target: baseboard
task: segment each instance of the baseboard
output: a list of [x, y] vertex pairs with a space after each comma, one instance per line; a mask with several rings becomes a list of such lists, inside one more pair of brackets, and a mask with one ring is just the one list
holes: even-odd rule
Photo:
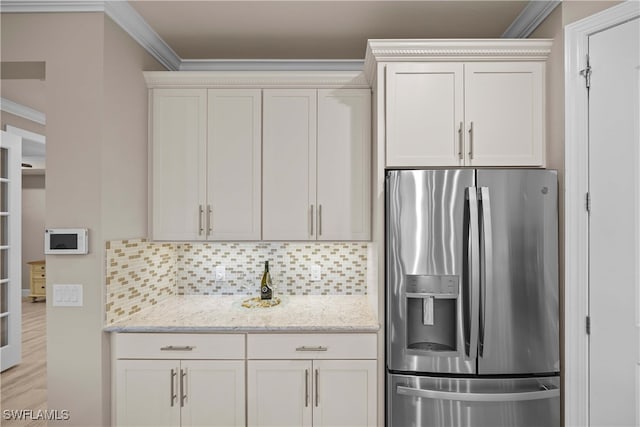
[[24, 289], [20, 290], [22, 291], [22, 297], [25, 298], [23, 297], [28, 297], [30, 294], [30, 289]]

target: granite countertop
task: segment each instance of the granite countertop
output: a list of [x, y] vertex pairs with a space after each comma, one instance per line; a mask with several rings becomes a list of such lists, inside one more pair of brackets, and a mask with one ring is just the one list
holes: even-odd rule
[[189, 295], [187, 296], [172, 296], [147, 309], [141, 311], [124, 320], [106, 326], [104, 330], [108, 332], [298, 332], [376, 332], [379, 328], [379, 324], [365, 296], [298, 296], [280, 295], [282, 302], [275, 307], [263, 308], [244, 308], [241, 303], [251, 297], [245, 296], [211, 296]]

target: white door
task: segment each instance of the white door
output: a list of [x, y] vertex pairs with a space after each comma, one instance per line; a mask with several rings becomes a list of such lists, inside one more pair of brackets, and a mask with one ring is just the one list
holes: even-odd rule
[[316, 110], [316, 90], [302, 89], [273, 89], [263, 91], [263, 174], [262, 227], [264, 240], [316, 240], [315, 218], [316, 182]]
[[498, 62], [496, 63], [473, 63], [465, 64], [465, 111], [466, 133], [465, 164], [471, 166], [544, 166], [544, 63], [512, 62]]
[[386, 165], [390, 167], [429, 166], [458, 166], [463, 164], [461, 130], [464, 118], [463, 63], [400, 63], [388, 65], [386, 71]]
[[206, 170], [207, 94], [206, 89], [154, 89], [152, 96], [151, 132], [152, 148], [152, 183], [151, 181], [152, 238], [156, 240], [201, 240], [206, 238], [205, 222], [206, 198]]
[[377, 396], [376, 381], [376, 360], [315, 360], [313, 364], [314, 372], [313, 383], [314, 387], [313, 400], [313, 421], [314, 427], [364, 427], [376, 425], [376, 400]]
[[193, 426], [203, 426], [236, 427], [245, 426], [245, 361], [197, 360], [182, 360], [181, 365], [181, 374], [186, 374], [181, 382], [184, 405], [181, 412], [181, 423], [182, 427]]
[[317, 155], [317, 240], [370, 240], [370, 151], [371, 108], [370, 89], [328, 89], [318, 91], [318, 130]]
[[148, 426], [159, 427], [180, 425], [180, 409], [179, 370], [180, 362], [176, 360], [117, 360], [116, 365], [116, 421], [118, 427], [132, 426]]
[[21, 359], [21, 228], [21, 197], [22, 185], [21, 176], [22, 142], [20, 137], [1, 131], [0, 144], [0, 370], [3, 371], [18, 364]]
[[639, 407], [640, 397], [640, 226], [640, 41], [640, 18], [589, 36], [589, 54], [592, 72], [589, 94], [589, 191], [592, 200], [589, 221], [589, 314], [591, 319], [590, 354], [590, 426], [625, 426], [640, 425]]
[[207, 210], [207, 234], [209, 240], [261, 240], [261, 210], [261, 89], [213, 89], [208, 91]]
[[264, 361], [248, 360], [247, 365], [247, 415], [248, 426], [255, 427], [271, 426], [275, 427], [290, 426], [304, 427], [312, 425], [312, 361], [300, 360], [272, 360]]

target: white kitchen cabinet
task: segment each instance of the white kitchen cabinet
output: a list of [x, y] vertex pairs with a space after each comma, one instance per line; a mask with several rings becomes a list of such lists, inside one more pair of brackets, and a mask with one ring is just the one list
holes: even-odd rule
[[152, 145], [151, 237], [156, 240], [260, 240], [261, 116], [261, 92], [257, 89], [154, 89], [152, 93]]
[[395, 63], [387, 65], [386, 82], [386, 166], [391, 167], [450, 166], [544, 166], [544, 62], [505, 62]]
[[465, 120], [467, 127], [466, 164], [470, 166], [544, 166], [545, 135], [544, 116], [544, 64], [539, 62], [499, 62], [495, 63], [475, 63], [465, 64]]
[[207, 94], [205, 89], [155, 89], [152, 94], [151, 117], [151, 161], [150, 165], [152, 185], [151, 192], [151, 236], [157, 240], [199, 240], [205, 237], [203, 227], [203, 210], [206, 205], [206, 170]]
[[[374, 334], [249, 334], [247, 341], [247, 410], [249, 426], [281, 426], [285, 425], [308, 426], [374, 426], [376, 422], [376, 338]], [[333, 359], [339, 356], [343, 359]]]
[[[114, 350], [114, 393], [115, 397], [114, 418], [116, 426], [245, 426], [245, 380], [244, 335], [170, 334], [115, 334], [112, 343]], [[216, 360], [223, 357], [235, 360]]]
[[463, 164], [461, 137], [460, 129], [464, 119], [464, 66], [460, 63], [395, 63], [388, 65], [386, 70], [387, 82], [387, 111], [386, 115], [387, 137], [387, 165], [401, 167], [425, 165], [434, 166], [458, 166]]
[[263, 148], [263, 240], [368, 240], [370, 236], [370, 91], [360, 89], [281, 89], [264, 91]]
[[316, 180], [316, 89], [275, 89], [264, 90], [263, 97], [263, 226], [263, 240], [309, 240], [315, 236], [312, 223], [315, 212]]

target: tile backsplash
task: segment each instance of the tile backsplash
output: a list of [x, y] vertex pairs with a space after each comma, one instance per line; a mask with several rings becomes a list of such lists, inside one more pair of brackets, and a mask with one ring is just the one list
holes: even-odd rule
[[[133, 314], [160, 301], [170, 295], [258, 295], [259, 283], [264, 267], [264, 261], [268, 260], [276, 293], [292, 295], [365, 295], [367, 291], [367, 243], [263, 242], [237, 243], [233, 242], [199, 243], [172, 243], [148, 242], [142, 239], [107, 242], [106, 261], [106, 291], [105, 312], [107, 325]], [[320, 281], [311, 281], [310, 270], [312, 265], [319, 265], [322, 269]], [[216, 280], [216, 266], [224, 266], [226, 280]]]

